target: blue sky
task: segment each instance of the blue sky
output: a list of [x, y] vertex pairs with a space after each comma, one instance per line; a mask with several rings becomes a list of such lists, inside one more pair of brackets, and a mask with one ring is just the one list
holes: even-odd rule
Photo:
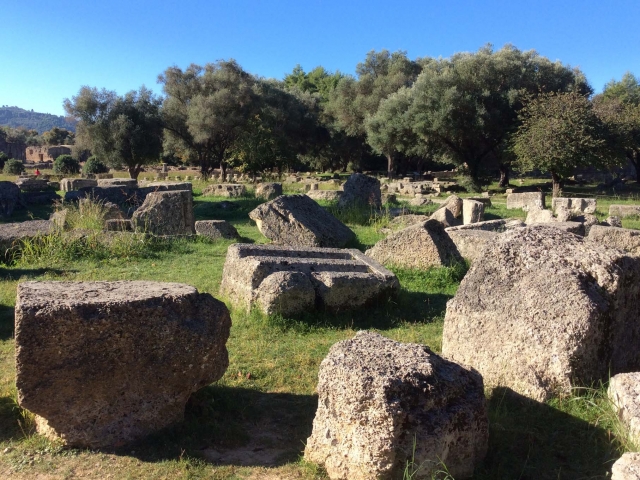
[[354, 73], [355, 67], [370, 50], [405, 50], [411, 58], [427, 56], [446, 57], [458, 51], [474, 51], [489, 42], [498, 48], [508, 42], [523, 50], [535, 49], [542, 55], [582, 69], [597, 92], [612, 78], [619, 79], [628, 70], [640, 76], [640, 0], [574, 0], [400, 1], [337, 1], [331, 0], [283, 1], [231, 0], [225, 1], [155, 0], [111, 0], [102, 2], [93, 0], [0, 0], [0, 105], [13, 105], [42, 112], [63, 114], [62, 100], [76, 94], [82, 85], [108, 88], [121, 94], [144, 85], [162, 93], [155, 79], [166, 67], [234, 58], [249, 72], [266, 77], [282, 78], [299, 62], [307, 71], [318, 65], [345, 73]]

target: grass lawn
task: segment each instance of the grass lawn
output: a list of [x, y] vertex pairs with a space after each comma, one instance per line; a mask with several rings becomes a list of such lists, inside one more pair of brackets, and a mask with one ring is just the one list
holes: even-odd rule
[[[13, 328], [16, 285], [25, 280], [152, 280], [188, 283], [217, 297], [228, 242], [212, 242], [199, 239], [160, 243], [127, 258], [94, 256], [89, 251], [74, 258], [54, 255], [36, 255], [0, 269], [0, 478], [49, 479], [85, 478], [144, 479], [154, 478], [261, 479], [326, 479], [323, 470], [300, 460], [318, 403], [315, 389], [319, 364], [335, 342], [352, 337], [358, 329], [372, 329], [398, 341], [424, 343], [439, 352], [446, 302], [454, 295], [467, 267], [435, 268], [427, 271], [395, 270], [403, 287], [399, 298], [362, 311], [308, 314], [300, 318], [266, 317], [255, 312], [232, 311], [233, 324], [229, 341], [230, 365], [222, 380], [197, 392], [188, 403], [184, 423], [122, 450], [108, 451], [69, 450], [34, 433], [32, 417], [16, 405]], [[577, 391], [574, 396], [541, 404], [497, 390], [487, 393], [490, 416], [490, 442], [488, 458], [477, 468], [476, 479], [607, 479], [612, 464], [629, 445], [611, 411], [602, 386]], [[226, 219], [235, 225], [245, 242], [267, 242], [246, 214], [261, 202], [251, 198], [231, 201], [236, 208], [223, 208], [222, 199], [195, 196], [196, 219]], [[366, 249], [385, 235], [378, 230], [386, 225], [384, 215], [369, 222], [368, 215], [338, 212], [358, 236], [352, 247]], [[507, 211], [498, 199], [487, 211], [487, 218], [523, 217], [522, 211]], [[31, 217], [48, 218], [48, 209], [32, 209]], [[419, 210], [427, 213], [433, 206]]]

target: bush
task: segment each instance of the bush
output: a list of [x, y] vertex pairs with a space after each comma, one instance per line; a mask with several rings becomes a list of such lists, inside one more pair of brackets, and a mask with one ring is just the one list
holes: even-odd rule
[[20, 175], [24, 170], [24, 166], [21, 160], [14, 159], [10, 159], [5, 162], [3, 169], [3, 174], [14, 175]]
[[95, 156], [90, 156], [87, 160], [84, 165], [82, 170], [84, 174], [100, 174], [109, 172], [109, 167], [106, 165]]
[[8, 155], [4, 152], [0, 152], [0, 169], [4, 168], [5, 162], [9, 159]]
[[57, 157], [53, 163], [53, 173], [58, 174], [76, 174], [80, 172], [80, 167], [79, 162], [70, 155], [61, 155]]

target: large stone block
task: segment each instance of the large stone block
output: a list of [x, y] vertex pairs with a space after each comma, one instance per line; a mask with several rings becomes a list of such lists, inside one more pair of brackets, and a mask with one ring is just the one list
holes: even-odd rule
[[18, 286], [16, 308], [16, 382], [19, 404], [37, 415], [36, 424], [39, 432], [51, 437], [59, 437], [68, 445], [92, 448], [113, 448], [136, 440], [182, 420], [186, 403], [191, 393], [221, 378], [229, 364], [226, 345], [231, 323], [227, 307], [209, 294], [201, 294], [193, 287], [184, 284], [138, 281], [112, 282], [26, 282]]
[[463, 199], [463, 224], [466, 225], [477, 223], [483, 221], [484, 215], [484, 203], [475, 200], [467, 199]]
[[261, 183], [256, 186], [255, 193], [255, 197], [267, 200], [271, 200], [281, 195], [282, 195], [282, 183]]
[[466, 229], [464, 230], [447, 230], [446, 231], [462, 257], [472, 262], [481, 257], [485, 248], [489, 245], [495, 242], [498, 237], [499, 233], [494, 231]]
[[258, 228], [263, 235], [278, 244], [303, 247], [343, 247], [355, 236], [352, 231], [336, 218], [306, 195], [295, 195], [287, 196], [283, 195], [259, 206], [249, 213], [249, 217], [256, 222]]
[[156, 235], [188, 235], [195, 234], [195, 224], [191, 191], [184, 190], [176, 191], [162, 191], [149, 193], [141, 207], [134, 212], [131, 219], [136, 230], [152, 233]]
[[448, 209], [451, 213], [454, 218], [458, 218], [462, 215], [463, 203], [462, 199], [455, 195], [452, 195], [448, 197], [434, 213], [434, 215], [440, 211], [444, 209]]
[[30, 221], [0, 224], [0, 255], [4, 255], [8, 249], [20, 246], [16, 244], [20, 240], [33, 238], [37, 236], [46, 235], [52, 232], [54, 228], [54, 224], [48, 220], [32, 220]]
[[507, 195], [507, 209], [519, 209], [528, 210], [532, 208], [545, 209], [545, 194], [542, 192], [526, 192], [524, 193], [511, 193]]
[[62, 191], [67, 192], [79, 190], [82, 188], [98, 187], [98, 181], [94, 179], [78, 178], [63, 178], [60, 182], [60, 186]]
[[269, 245], [235, 244], [228, 247], [221, 287], [221, 293], [246, 310], [255, 305], [267, 314], [280, 313], [287, 315], [295, 315], [318, 307], [329, 310], [340, 310], [356, 308], [396, 294], [400, 286], [396, 276], [375, 261], [354, 249], [310, 248], [299, 248]]
[[501, 232], [508, 230], [525, 226], [525, 225], [521, 220], [513, 218], [509, 218], [505, 219], [499, 219], [484, 221], [466, 225], [459, 225], [446, 228], [446, 232], [462, 230], [479, 230]]
[[622, 373], [614, 376], [609, 380], [608, 394], [619, 419], [628, 429], [629, 435], [632, 441], [636, 444], [640, 443], [640, 372], [634, 372], [630, 373]]
[[344, 191], [336, 190], [311, 190], [305, 193], [310, 198], [314, 200], [321, 200], [330, 202], [339, 201]]
[[610, 205], [609, 210], [609, 216], [615, 216], [621, 218], [632, 216], [640, 216], [640, 205]]
[[622, 457], [615, 462], [612, 467], [612, 471], [611, 480], [640, 480], [640, 453], [636, 452], [627, 452], [622, 455]]
[[601, 245], [611, 248], [617, 248], [635, 256], [640, 256], [640, 230], [594, 225], [590, 229], [587, 239], [597, 245]]
[[12, 182], [6, 181], [0, 181], [0, 217], [5, 219], [10, 217], [19, 203], [21, 194], [20, 189], [17, 185]]
[[241, 197], [246, 195], [246, 187], [242, 184], [213, 184], [206, 187], [202, 192], [202, 196], [214, 196], [221, 197], [236, 198]]
[[440, 222], [433, 219], [410, 226], [394, 233], [377, 243], [370, 249], [366, 251], [366, 255], [383, 264], [407, 268], [425, 269], [434, 266], [448, 266], [454, 263], [463, 261], [455, 245]]
[[572, 213], [579, 214], [587, 213], [588, 214], [592, 214], [596, 211], [597, 205], [597, 200], [594, 198], [572, 198], [554, 197], [552, 200], [552, 209], [555, 213], [558, 208], [563, 208]]
[[237, 239], [240, 237], [235, 227], [225, 220], [202, 220], [195, 222], [195, 228], [196, 234], [204, 236], [213, 239]]
[[15, 184], [24, 192], [38, 192], [50, 189], [49, 185], [47, 180], [27, 177], [21, 177], [16, 180]]
[[344, 207], [353, 205], [356, 206], [370, 206], [376, 208], [381, 208], [382, 203], [381, 198], [380, 183], [378, 179], [359, 173], [355, 173], [350, 175], [343, 187], [343, 193], [339, 200], [339, 206]]
[[506, 386], [521, 394], [536, 400], [544, 400], [555, 394], [570, 394], [572, 384], [586, 384], [606, 378], [610, 375], [640, 368], [640, 350], [636, 347], [640, 339], [640, 259], [628, 256], [619, 250], [608, 249], [551, 226], [535, 226], [503, 233], [483, 251], [483, 255], [473, 263], [453, 299], [448, 301], [443, 334], [443, 356], [478, 369], [488, 386]]
[[482, 379], [478, 373], [444, 359], [422, 345], [396, 342], [373, 332], [360, 331], [353, 339], [335, 343], [320, 366], [318, 386], [318, 407], [313, 424], [313, 431], [306, 444], [304, 459], [323, 465], [331, 479], [360, 480], [402, 478], [404, 468], [409, 461], [420, 467], [415, 479], [430, 479], [446, 465], [449, 474], [457, 479], [470, 478], [476, 465], [487, 453], [488, 425]]
[[136, 179], [126, 178], [98, 178], [97, 181], [97, 186], [102, 187], [121, 186], [125, 186], [132, 189], [138, 187], [138, 183]]

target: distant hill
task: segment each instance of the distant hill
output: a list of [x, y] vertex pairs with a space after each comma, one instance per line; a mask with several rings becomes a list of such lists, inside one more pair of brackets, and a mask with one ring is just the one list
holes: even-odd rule
[[37, 130], [40, 134], [54, 127], [64, 128], [75, 132], [75, 125], [66, 121], [64, 116], [58, 116], [50, 114], [34, 112], [33, 110], [29, 111], [15, 106], [0, 106], [0, 126], [10, 126], [14, 128], [22, 126], [31, 129]]

